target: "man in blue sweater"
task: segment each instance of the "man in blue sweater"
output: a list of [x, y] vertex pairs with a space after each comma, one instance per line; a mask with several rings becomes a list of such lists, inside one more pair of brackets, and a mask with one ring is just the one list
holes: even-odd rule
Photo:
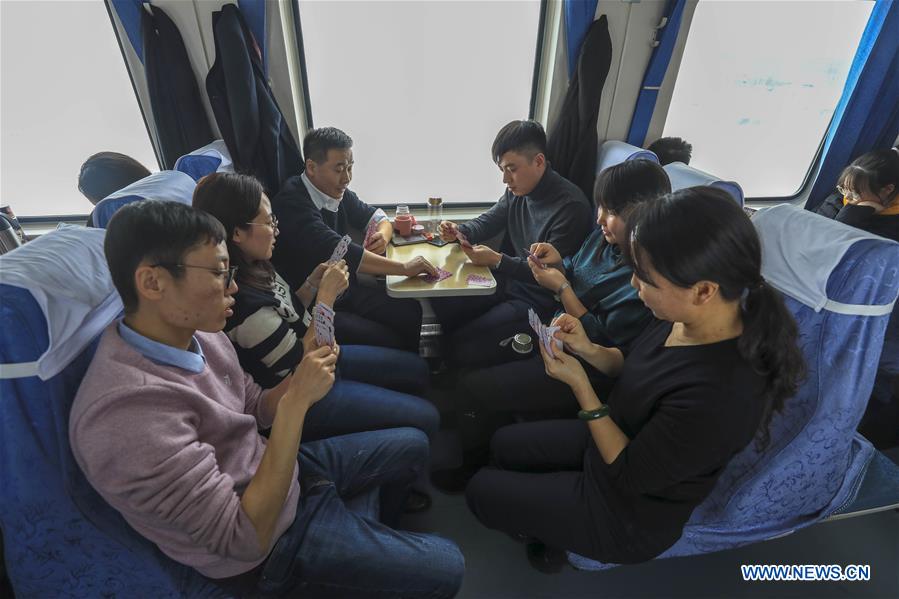
[[335, 323], [337, 342], [346, 345], [376, 345], [418, 351], [422, 312], [420, 304], [415, 299], [396, 299], [388, 297], [383, 287], [361, 287], [356, 280], [356, 274], [417, 276], [424, 273], [436, 275], [437, 269], [421, 256], [405, 263], [388, 259], [384, 255], [393, 233], [392, 225], [384, 212], [365, 203], [349, 188], [353, 166], [352, 139], [340, 129], [328, 127], [311, 130], [304, 139], [305, 172], [301, 176], [289, 178], [271, 201], [273, 213], [277, 215], [281, 234], [271, 259], [278, 272], [295, 291], [304, 285], [315, 290], [309, 278], [318, 265], [328, 260], [341, 238], [353, 229], [364, 232], [372, 221], [377, 229], [365, 247], [351, 242], [345, 257], [351, 273], [351, 289], [334, 305], [338, 314]]
[[[544, 321], [550, 317], [556, 304], [552, 293], [536, 283], [528, 263], [527, 251], [533, 244], [543, 242], [552, 244], [564, 258], [577, 252], [593, 224], [593, 213], [590, 203], [578, 187], [554, 171], [546, 157], [546, 136], [542, 126], [535, 121], [511, 121], [498, 132], [492, 147], [492, 156], [503, 175], [507, 190], [492, 208], [474, 220], [458, 225], [448, 221], [441, 222], [441, 238], [453, 242], [460, 231], [473, 246], [463, 249], [471, 262], [494, 270], [498, 283], [497, 292], [490, 296], [454, 298], [434, 298], [431, 302], [449, 342], [448, 360], [455, 365], [466, 367], [484, 367], [508, 361], [514, 355], [509, 347], [500, 347], [499, 341], [521, 332], [521, 322], [527, 322], [527, 310], [532, 307]], [[482, 244], [499, 237], [499, 252]]]

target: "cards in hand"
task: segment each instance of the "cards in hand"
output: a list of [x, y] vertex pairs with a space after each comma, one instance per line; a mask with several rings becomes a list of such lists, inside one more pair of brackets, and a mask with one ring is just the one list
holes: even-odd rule
[[335, 347], [334, 318], [335, 314], [333, 309], [319, 301], [315, 306], [313, 312], [313, 323], [315, 340], [319, 347], [326, 346]]
[[523, 250], [534, 263], [539, 267], [545, 269], [546, 265], [533, 253], [526, 248], [523, 248]]
[[451, 277], [452, 273], [442, 268], [438, 268], [438, 271], [436, 275], [425, 274], [422, 278], [425, 282], [432, 283], [436, 283]]
[[557, 326], [547, 326], [542, 323], [533, 309], [528, 309], [528, 315], [529, 323], [537, 335], [544, 348], [551, 357], [556, 358], [555, 350], [563, 350], [563, 345], [562, 341], [554, 337], [553, 334], [561, 328]]
[[377, 223], [373, 220], [371, 220], [368, 225], [366, 229], [363, 244], [363, 248], [367, 248], [373, 235], [378, 232]]
[[343, 259], [347, 252], [352, 239], [349, 235], [345, 235], [338, 243], [334, 249], [331, 256], [328, 261], [328, 263], [336, 263]]
[[456, 235], [456, 239], [463, 248], [469, 249], [473, 247], [465, 235], [457, 227], [455, 231]]

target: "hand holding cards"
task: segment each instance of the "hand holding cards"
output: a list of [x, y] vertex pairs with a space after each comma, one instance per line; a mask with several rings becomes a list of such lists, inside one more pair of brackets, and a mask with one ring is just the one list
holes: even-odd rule
[[457, 227], [455, 230], [456, 238], [459, 244], [463, 247], [470, 250], [473, 246], [469, 241], [465, 235]]
[[534, 262], [539, 268], [545, 269], [546, 266], [536, 255], [526, 248], [523, 248], [523, 251], [527, 254], [528, 258]]
[[328, 263], [335, 263], [343, 259], [347, 252], [352, 239], [349, 235], [345, 235], [338, 243], [334, 249], [331, 256], [328, 261]]
[[555, 351], [557, 350], [561, 351], [563, 348], [563, 344], [561, 340], [557, 339], [552, 335], [561, 328], [557, 326], [547, 326], [542, 323], [533, 309], [528, 309], [528, 315], [529, 323], [537, 335], [541, 343], [546, 351], [552, 358], [556, 358]]
[[315, 340], [319, 347], [328, 346], [333, 348], [336, 344], [334, 329], [334, 318], [335, 314], [332, 308], [319, 301], [315, 306], [313, 312], [313, 321]]

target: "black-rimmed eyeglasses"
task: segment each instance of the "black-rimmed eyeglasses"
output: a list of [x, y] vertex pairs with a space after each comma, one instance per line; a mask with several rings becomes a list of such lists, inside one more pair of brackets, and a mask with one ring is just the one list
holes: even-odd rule
[[162, 267], [170, 270], [176, 268], [193, 268], [206, 270], [215, 274], [220, 277], [224, 278], [225, 287], [226, 289], [230, 287], [234, 279], [238, 266], [231, 266], [225, 269], [218, 269], [210, 267], [195, 265], [168, 263], [157, 263], [150, 265], [154, 267]]

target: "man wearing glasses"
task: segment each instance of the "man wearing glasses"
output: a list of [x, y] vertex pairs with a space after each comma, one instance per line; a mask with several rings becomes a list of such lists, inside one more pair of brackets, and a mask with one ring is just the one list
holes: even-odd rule
[[[125, 316], [106, 330], [73, 404], [69, 432], [73, 454], [92, 486], [142, 535], [156, 544], [164, 554], [233, 589], [253, 585], [266, 592], [283, 593], [301, 583], [314, 594], [325, 588], [339, 595], [367, 592], [389, 596], [453, 596], [461, 583], [463, 558], [454, 544], [434, 536], [392, 530], [369, 513], [349, 511], [343, 501], [379, 488], [382, 520], [393, 521], [398, 515], [410, 483], [427, 463], [429, 442], [423, 432], [409, 427], [353, 434], [300, 444], [307, 411], [332, 388], [337, 355], [328, 346], [306, 353], [293, 375], [266, 391], [242, 371], [231, 343], [221, 331], [231, 311], [237, 286], [226, 248], [224, 227], [210, 215], [179, 203], [148, 200], [124, 206], [109, 223], [104, 246], [110, 273], [125, 306]], [[267, 442], [257, 431], [271, 428]]]

